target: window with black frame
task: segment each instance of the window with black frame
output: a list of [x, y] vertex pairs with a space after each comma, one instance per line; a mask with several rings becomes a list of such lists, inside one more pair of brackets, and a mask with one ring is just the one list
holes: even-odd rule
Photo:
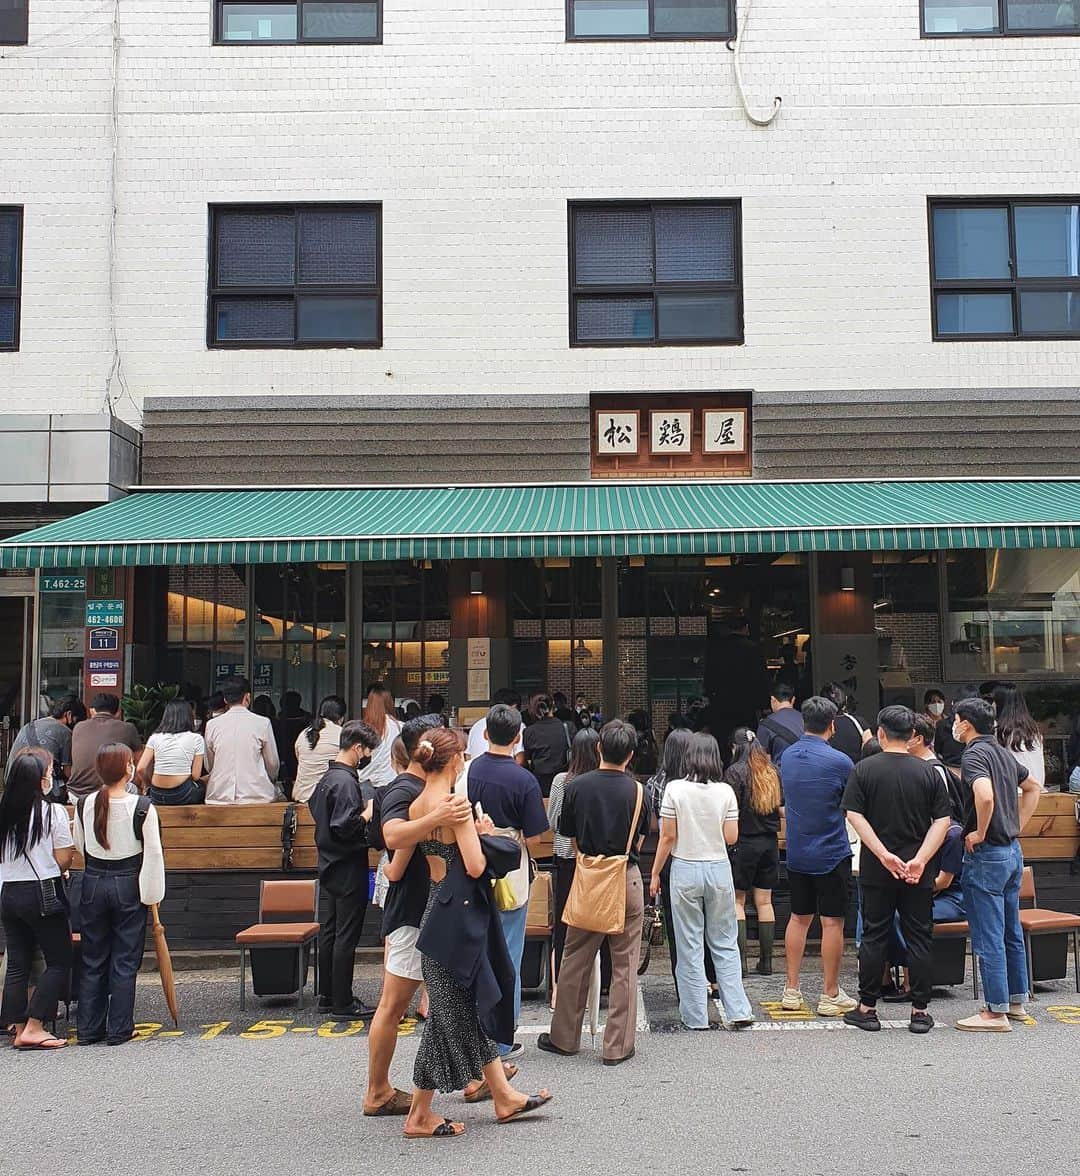
[[567, 37], [571, 40], [642, 40], [727, 39], [735, 35], [735, 0], [567, 0]]
[[681, 202], [578, 202], [570, 205], [570, 344], [582, 346], [732, 344], [743, 342], [739, 201], [685, 201]]
[[1050, 199], [936, 200], [930, 203], [931, 271], [933, 290], [933, 333], [936, 340], [1014, 338], [1080, 338], [1080, 197]]
[[17, 350], [19, 343], [21, 265], [22, 208], [0, 206], [0, 350]]
[[928, 37], [1080, 35], [1080, 0], [922, 0], [923, 34]]
[[28, 0], [0, 0], [0, 45], [19, 45], [28, 43]]
[[216, 0], [215, 27], [215, 43], [228, 45], [315, 43], [373, 44], [381, 41], [381, 0], [255, 0], [251, 2], [235, 2], [231, 0]]
[[381, 206], [374, 204], [274, 205], [217, 205], [210, 208], [211, 242], [208, 323], [208, 346], [224, 348], [381, 347]]

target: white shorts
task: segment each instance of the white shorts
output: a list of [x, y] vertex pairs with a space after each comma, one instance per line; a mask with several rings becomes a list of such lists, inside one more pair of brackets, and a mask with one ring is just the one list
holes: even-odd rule
[[398, 928], [386, 937], [385, 968], [387, 973], [405, 979], [422, 983], [422, 974], [421, 955], [417, 949], [417, 944], [420, 932], [418, 928], [404, 926]]

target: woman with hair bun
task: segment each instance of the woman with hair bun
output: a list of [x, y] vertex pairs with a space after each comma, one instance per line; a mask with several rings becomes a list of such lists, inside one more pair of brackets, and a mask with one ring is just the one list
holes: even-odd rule
[[[497, 1120], [504, 1123], [536, 1110], [551, 1098], [547, 1090], [531, 1097], [516, 1091], [510, 1085], [494, 1041], [482, 1027], [476, 988], [465, 988], [447, 965], [430, 955], [433, 919], [484, 918], [476, 909], [486, 904], [489, 935], [502, 935], [488, 878], [488, 862], [478, 833], [492, 831], [489, 819], [478, 824], [468, 821], [448, 828], [438, 827], [415, 848], [427, 859], [431, 891], [421, 927], [422, 974], [429, 996], [429, 1018], [415, 1059], [413, 1101], [403, 1129], [407, 1138], [449, 1138], [464, 1134], [464, 1124], [438, 1116], [432, 1109], [434, 1093], [462, 1090], [472, 1082], [481, 1082], [493, 1100]], [[458, 735], [443, 727], [426, 732], [412, 757], [426, 771], [425, 789], [409, 808], [411, 821], [423, 819], [451, 792], [465, 762]], [[453, 887], [445, 907], [437, 902], [444, 885]]]
[[566, 771], [571, 747], [571, 737], [566, 725], [554, 715], [554, 701], [548, 694], [535, 695], [530, 704], [533, 720], [525, 729], [522, 737], [527, 765], [539, 782], [542, 796], [548, 798], [555, 776]]

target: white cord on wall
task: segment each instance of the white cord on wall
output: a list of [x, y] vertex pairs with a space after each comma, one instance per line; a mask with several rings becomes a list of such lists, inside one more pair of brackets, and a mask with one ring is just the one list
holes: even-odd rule
[[773, 109], [768, 115], [762, 116], [757, 115], [750, 109], [746, 95], [741, 74], [740, 53], [749, 22], [752, 0], [743, 0], [738, 7], [738, 23], [736, 37], [728, 43], [728, 48], [733, 50], [733, 60], [736, 88], [740, 103], [747, 118], [754, 126], [769, 126], [780, 112], [782, 101], [780, 95], [773, 98]]

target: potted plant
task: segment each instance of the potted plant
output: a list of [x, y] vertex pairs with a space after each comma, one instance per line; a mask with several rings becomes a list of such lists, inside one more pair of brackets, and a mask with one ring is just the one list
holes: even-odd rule
[[179, 685], [169, 685], [159, 682], [150, 686], [139, 684], [133, 686], [130, 692], [122, 698], [121, 703], [124, 719], [132, 723], [138, 731], [144, 743], [159, 725], [166, 705], [170, 702], [180, 697], [181, 689]]

